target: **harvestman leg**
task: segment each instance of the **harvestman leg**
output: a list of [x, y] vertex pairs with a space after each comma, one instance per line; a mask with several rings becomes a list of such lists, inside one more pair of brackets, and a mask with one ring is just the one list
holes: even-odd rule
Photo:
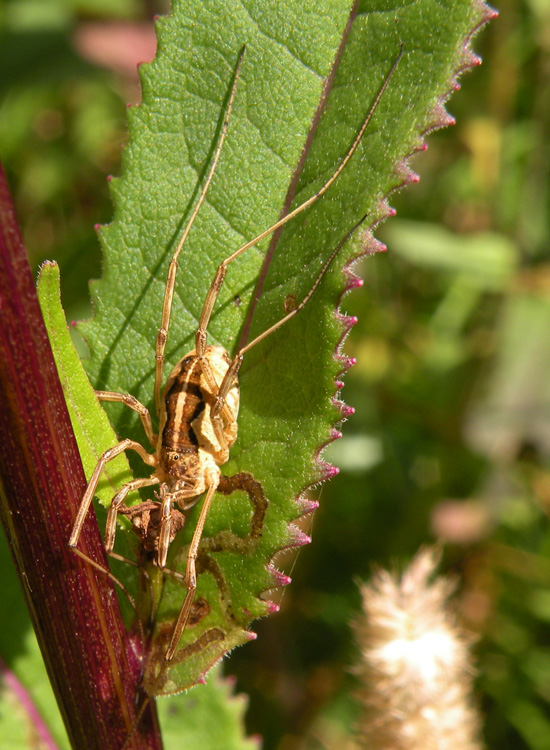
[[[96, 562], [77, 547], [85, 519], [99, 481], [100, 475], [108, 462], [126, 450], [131, 449], [136, 450], [146, 463], [150, 463], [152, 458], [139, 443], [126, 439], [114, 447], [104, 452], [95, 468], [81, 503], [69, 541], [69, 545], [79, 557], [106, 576], [121, 589], [135, 611], [135, 602], [123, 584], [107, 569]], [[115, 497], [113, 501], [123, 492], [128, 485], [134, 485], [131, 490], [146, 483], [151, 483], [150, 480], [134, 480], [123, 487]], [[105, 547], [111, 556], [124, 561], [131, 562], [125, 558], [110, 551]], [[129, 493], [127, 489], [124, 496]]]
[[288, 322], [304, 308], [315, 292], [334, 259], [342, 247], [365, 220], [368, 215], [365, 215], [350, 229], [334, 249], [324, 264], [313, 285], [301, 302], [291, 311], [277, 322], [256, 337], [238, 351], [232, 360], [230, 365], [219, 388], [217, 403], [213, 407], [211, 413], [213, 418], [223, 411], [226, 397], [238, 373], [245, 354], [259, 343]]
[[[254, 507], [254, 511], [251, 523], [251, 537], [256, 540], [260, 537], [267, 506], [267, 502], [260, 485], [250, 474], [244, 472], [230, 477], [211, 477], [212, 482], [209, 486], [207, 492], [188, 552], [186, 565], [185, 582], [187, 589], [186, 596], [171, 635], [169, 645], [164, 656], [164, 664], [159, 673], [159, 677], [163, 673], [165, 666], [172, 660], [181, 636], [187, 624], [197, 586], [196, 563], [205, 524], [214, 494], [218, 490], [228, 495], [240, 488], [247, 492]], [[181, 579], [181, 575], [175, 574]]]
[[[216, 393], [218, 387], [209, 364], [204, 356], [205, 352], [208, 326], [215, 303], [222, 287], [229, 264], [247, 250], [284, 225], [315, 202], [326, 192], [339, 176], [355, 152], [396, 69], [403, 53], [403, 44], [400, 51], [380, 88], [362, 125], [346, 155], [327, 182], [312, 196], [222, 261], [218, 267], [206, 297], [195, 336], [195, 345], [203, 373], [211, 392]], [[170, 321], [177, 269], [177, 260], [208, 189], [216, 167], [225, 137], [244, 53], [244, 47], [240, 55], [220, 138], [206, 182], [198, 201], [171, 260], [164, 298], [161, 327], [158, 333], [156, 345], [155, 398], [158, 415], [161, 408], [160, 403], [164, 362], [164, 354]], [[233, 417], [223, 401], [217, 411], [227, 422]], [[254, 344], [277, 328], [272, 328], [242, 350], [243, 355]], [[276, 327], [282, 325], [290, 316], [286, 316]], [[237, 364], [235, 372], [239, 370]]]
[[205, 523], [211, 506], [212, 499], [219, 484], [220, 478], [219, 472], [216, 477], [210, 477], [210, 482], [188, 552], [186, 565], [185, 580], [187, 590], [186, 595], [171, 636], [169, 645], [164, 656], [164, 664], [160, 671], [159, 676], [163, 673], [164, 669], [172, 659], [177, 648], [178, 643], [186, 625], [193, 602], [197, 585], [196, 566], [196, 561]]
[[[81, 503], [69, 541], [69, 545], [78, 556], [98, 570], [119, 586], [135, 609], [134, 601], [121, 582], [108, 570], [94, 561], [87, 555], [79, 550], [77, 546], [86, 514], [88, 510], [102, 470], [106, 463], [125, 450], [133, 447], [129, 446], [106, 458], [108, 451], [104, 453], [97, 465]], [[121, 504], [126, 497], [132, 490], [158, 483], [159, 479], [153, 478], [137, 479], [127, 483], [121, 489], [113, 498], [110, 505], [107, 517], [105, 537], [105, 547], [107, 554], [116, 559], [135, 565], [133, 561], [113, 551], [116, 528], [116, 517]], [[101, 400], [124, 403], [138, 413], [150, 443], [155, 447], [155, 440], [149, 410], [131, 395], [107, 391], [95, 391], [97, 398]], [[92, 495], [88, 494], [95, 475]], [[103, 461], [102, 468], [98, 473], [97, 467]], [[116, 446], [112, 451], [120, 446]]]
[[106, 401], [122, 403], [138, 413], [145, 431], [147, 437], [151, 445], [156, 449], [156, 440], [157, 436], [154, 433], [150, 414], [148, 409], [142, 404], [132, 395], [108, 391], [99, 391], [95, 391], [97, 398], [101, 401]]
[[[84, 561], [100, 572], [120, 588], [128, 600], [135, 612], [136, 608], [135, 601], [124, 585], [106, 568], [102, 566], [76, 547], [72, 551]], [[112, 555], [118, 559], [125, 560], [122, 556]]]
[[201, 206], [204, 200], [213, 177], [227, 132], [228, 124], [235, 96], [238, 81], [246, 47], [243, 47], [239, 55], [229, 99], [221, 130], [220, 136], [206, 181], [176, 249], [170, 263], [164, 298], [161, 325], [157, 335], [156, 350], [155, 384], [154, 388], [156, 409], [159, 417], [161, 410], [161, 393], [163, 382], [164, 354], [167, 339], [178, 265], [178, 258]]
[[[220, 417], [228, 424], [234, 417], [225, 401], [233, 384], [245, 353], [288, 321], [302, 310], [316, 290], [329, 266], [344, 243], [363, 221], [365, 217], [358, 222], [333, 251], [321, 270], [313, 286], [302, 302], [292, 311], [236, 353], [221, 384], [217, 383], [205, 355], [208, 326], [214, 306], [221, 290], [229, 264], [247, 250], [278, 229], [315, 202], [326, 192], [342, 172], [354, 153], [401, 59], [403, 48], [401, 48], [349, 150], [327, 182], [313, 195], [270, 227], [243, 245], [220, 263], [206, 297], [195, 336], [196, 350], [204, 377], [211, 392], [218, 395], [211, 413], [217, 434], [224, 430], [215, 417]], [[200, 207], [204, 199], [218, 161], [227, 130], [227, 125], [233, 102], [243, 54], [241, 52], [219, 142], [205, 186], [175, 251], [170, 264], [164, 299], [161, 326], [158, 333], [156, 347], [155, 398], [159, 415], [161, 408], [160, 402], [165, 348], [169, 328], [175, 285], [178, 257]], [[186, 574], [187, 593], [171, 637], [170, 643], [164, 659], [165, 665], [172, 659], [189, 615], [196, 587], [195, 563], [204, 525], [217, 484], [209, 486], [189, 551]]]
[[82, 500], [73, 528], [69, 542], [69, 546], [73, 548], [78, 555], [77, 546], [84, 522], [96, 490], [101, 474], [105, 468], [106, 464], [122, 453], [127, 450], [133, 450], [137, 452], [145, 463], [150, 466], [156, 467], [156, 461], [155, 457], [148, 454], [141, 444], [129, 439], [125, 439], [115, 446], [105, 451], [99, 460], [90, 479], [88, 486]]
[[[210, 369], [205, 363], [204, 354], [207, 336], [207, 329], [214, 306], [224, 281], [228, 265], [247, 250], [284, 225], [319, 199], [330, 187], [340, 175], [355, 152], [390, 81], [398, 65], [403, 53], [403, 45], [400, 51], [380, 88], [368, 113], [348, 152], [325, 184], [308, 199], [287, 214], [270, 227], [243, 245], [237, 250], [222, 261], [219, 265], [206, 297], [196, 334], [196, 350], [201, 360], [205, 377], [209, 378], [206, 369]], [[243, 354], [262, 339], [297, 313], [297, 309], [241, 350]], [[302, 305], [307, 301], [319, 283], [320, 277]], [[214, 378], [209, 385], [215, 386]], [[223, 413], [224, 405], [219, 409]], [[332, 261], [332, 255], [327, 265]]]
[[[204, 526], [214, 493], [218, 489], [225, 494], [230, 494], [237, 489], [246, 489], [254, 506], [254, 513], [251, 526], [251, 536], [257, 539], [260, 535], [268, 503], [261, 490], [261, 485], [250, 475], [244, 473], [229, 477], [219, 477], [215, 484], [209, 486], [188, 553], [185, 578], [187, 589], [186, 596], [171, 636], [169, 645], [164, 657], [164, 667], [159, 671], [159, 676], [163, 674], [164, 669], [172, 659], [187, 622], [196, 590], [196, 560]], [[244, 354], [265, 338], [282, 326], [302, 310], [313, 295], [333, 260], [348, 239], [365, 220], [365, 215], [346, 234], [333, 251], [323, 266], [312, 287], [300, 304], [275, 324], [254, 339], [235, 355], [219, 388], [217, 401], [211, 412], [213, 419], [222, 412], [226, 397], [233, 384], [243, 359]]]
[[[116, 493], [111, 502], [108, 511], [106, 525], [104, 546], [107, 553], [116, 559], [120, 559], [131, 564], [137, 564], [113, 552], [116, 532], [116, 521], [126, 498], [129, 493], [135, 490], [161, 483], [157, 477], [147, 477], [149, 478], [135, 479], [127, 483]], [[137, 512], [142, 504], [141, 504], [134, 507]]]
[[[155, 477], [136, 479], [125, 484], [114, 496], [109, 507], [106, 523], [105, 538], [104, 544], [107, 554], [114, 558], [133, 565], [138, 565], [135, 562], [114, 552], [114, 546], [116, 531], [116, 522], [118, 514], [128, 494], [135, 490], [161, 483], [159, 479]], [[156, 449], [156, 441], [157, 437], [154, 433], [149, 410], [132, 395], [109, 391], [95, 391], [99, 400], [122, 403], [138, 413], [147, 437], [151, 445]]]

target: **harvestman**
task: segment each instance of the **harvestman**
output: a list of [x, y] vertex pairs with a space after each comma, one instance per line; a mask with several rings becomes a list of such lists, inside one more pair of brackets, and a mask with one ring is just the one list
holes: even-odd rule
[[[337, 179], [353, 155], [400, 61], [403, 51], [402, 46], [348, 152], [326, 183], [312, 196], [259, 235], [247, 242], [220, 263], [206, 296], [195, 337], [195, 349], [184, 356], [174, 368], [162, 389], [165, 355], [179, 256], [210, 185], [224, 142], [244, 54], [244, 47], [239, 56], [224, 120], [207, 179], [171, 260], [165, 289], [161, 325], [157, 335], [154, 396], [160, 431], [155, 435], [149, 410], [131, 395], [107, 391], [96, 391], [99, 400], [123, 403], [138, 413], [147, 437], [154, 449], [152, 455], [137, 441], [125, 439], [104, 453], [98, 461], [81, 502], [69, 542], [70, 547], [89, 563], [107, 573], [77, 548], [83, 525], [102, 473], [107, 463], [124, 451], [133, 450], [154, 470], [150, 477], [130, 480], [113, 497], [106, 517], [105, 548], [109, 555], [120, 558], [114, 551], [117, 514], [121, 513], [136, 518], [155, 515], [155, 522], [148, 521], [142, 535], [151, 550], [156, 552], [156, 565], [165, 572], [169, 545], [183, 524], [183, 515], [173, 508], [174, 503], [185, 513], [206, 493], [188, 551], [185, 577], [187, 592], [172, 633], [158, 677], [168, 668], [189, 618], [197, 585], [196, 563], [204, 526], [216, 490], [228, 494], [239, 488], [247, 491], [255, 508], [256, 532], [260, 536], [267, 500], [258, 498], [251, 475], [242, 474], [223, 478], [219, 467], [228, 461], [230, 449], [236, 440], [239, 397], [238, 374], [244, 355], [256, 345], [291, 319], [307, 304], [344, 241], [330, 255], [305, 298], [276, 323], [238, 350], [232, 359], [222, 347], [207, 345], [207, 328], [229, 264], [247, 250], [284, 225], [320, 198]], [[124, 502], [129, 492], [158, 484], [156, 498], [129, 508]]]

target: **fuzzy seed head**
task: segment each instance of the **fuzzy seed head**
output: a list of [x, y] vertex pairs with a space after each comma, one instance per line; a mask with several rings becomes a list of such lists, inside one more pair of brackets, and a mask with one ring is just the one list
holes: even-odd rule
[[356, 628], [364, 662], [359, 670], [364, 687], [361, 698], [366, 711], [361, 726], [361, 747], [384, 750], [482, 750], [478, 737], [480, 721], [470, 697], [474, 672], [469, 649], [473, 639], [460, 628], [448, 601], [455, 587], [452, 582], [440, 576], [430, 581], [437, 563], [437, 554], [432, 550], [423, 550], [413, 561], [401, 578], [384, 571], [377, 573], [371, 583], [362, 587], [364, 616]]

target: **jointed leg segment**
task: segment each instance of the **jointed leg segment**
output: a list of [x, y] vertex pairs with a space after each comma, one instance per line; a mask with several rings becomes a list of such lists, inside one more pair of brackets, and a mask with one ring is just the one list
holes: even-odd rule
[[69, 547], [76, 548], [82, 529], [84, 522], [96, 490], [100, 477], [108, 462], [127, 450], [133, 450], [137, 452], [146, 464], [156, 468], [156, 460], [154, 456], [149, 455], [145, 449], [138, 443], [130, 439], [125, 439], [112, 448], [105, 451], [99, 460], [95, 468], [81, 503], [73, 528], [69, 542]]
[[147, 408], [143, 405], [132, 395], [108, 391], [95, 391], [96, 395], [99, 400], [123, 403], [124, 404], [138, 413], [142, 422], [145, 432], [150, 443], [155, 448], [157, 436], [154, 434], [150, 414]]
[[160, 480], [156, 477], [148, 477], [150, 478], [135, 479], [125, 484], [113, 498], [109, 507], [107, 517], [104, 543], [106, 551], [109, 555], [112, 555], [114, 547], [117, 517], [120, 512], [126, 498], [129, 493], [138, 489], [158, 484]]
[[193, 602], [197, 585], [196, 566], [196, 561], [206, 519], [208, 515], [213, 497], [219, 482], [219, 474], [218, 477], [211, 477], [211, 482], [208, 488], [188, 552], [186, 566], [185, 579], [187, 590], [186, 595], [171, 636], [169, 645], [164, 657], [164, 664], [167, 665], [172, 659], [177, 648], [178, 643], [186, 625]]
[[161, 409], [161, 393], [163, 377], [164, 359], [164, 354], [170, 321], [179, 255], [206, 195], [214, 174], [226, 135], [231, 111], [236, 91], [237, 84], [244, 55], [245, 47], [243, 47], [239, 56], [228, 103], [218, 143], [206, 181], [172, 258], [169, 269], [163, 305], [161, 326], [158, 332], [156, 346], [155, 390], [155, 399], [157, 414], [160, 415]]
[[[355, 152], [399, 63], [403, 53], [403, 45], [400, 51], [381, 86], [367, 115], [351, 146], [330, 177], [311, 197], [286, 214], [271, 226], [243, 245], [223, 260], [219, 265], [206, 296], [195, 337], [195, 348], [203, 371], [210, 387], [215, 391], [216, 384], [207, 371], [207, 364], [204, 356], [207, 343], [207, 331], [213, 309], [223, 284], [228, 266], [243, 253], [280, 228], [319, 199], [331, 186], [343, 171]], [[158, 333], [156, 348], [155, 398], [158, 415], [161, 410], [161, 391], [165, 348], [168, 332], [176, 278], [177, 260], [208, 189], [216, 168], [227, 130], [227, 126], [232, 107], [244, 52], [244, 47], [239, 58], [219, 141], [206, 182], [174, 254], [170, 265], [163, 306], [162, 323]], [[232, 381], [238, 372], [244, 353], [280, 327], [302, 309], [316, 289], [326, 269], [341, 247], [341, 242], [326, 263], [313, 287], [301, 304], [281, 320], [240, 350], [234, 358], [221, 387], [215, 414], [221, 413], [225, 419], [224, 402]]]

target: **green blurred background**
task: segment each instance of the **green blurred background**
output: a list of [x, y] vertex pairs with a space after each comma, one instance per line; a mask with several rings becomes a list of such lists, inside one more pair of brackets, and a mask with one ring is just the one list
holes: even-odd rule
[[[550, 750], [550, 263], [550, 0], [502, 0], [499, 18], [480, 34], [473, 47], [485, 57], [482, 67], [467, 75], [448, 106], [458, 125], [429, 136], [429, 150], [412, 161], [422, 181], [391, 199], [398, 215], [376, 232], [391, 252], [363, 261], [365, 286], [344, 299], [344, 309], [360, 318], [344, 347], [358, 362], [347, 375], [343, 399], [357, 410], [325, 457], [341, 466], [340, 475], [320, 491], [321, 508], [303, 527], [315, 537], [313, 545], [285, 562], [294, 580], [281, 599], [281, 614], [256, 623], [259, 640], [235, 652], [225, 666], [249, 696], [248, 731], [264, 735], [265, 750], [346, 749], [355, 715], [353, 665], [358, 655], [349, 624], [361, 610], [357, 582], [368, 578], [374, 564], [405, 564], [420, 546], [439, 538], [447, 541], [442, 568], [460, 575], [459, 608], [465, 623], [481, 637], [476, 649], [479, 662], [478, 697], [485, 716], [485, 736], [488, 748]], [[61, 264], [63, 301], [70, 320], [91, 315], [86, 282], [101, 274], [101, 260], [93, 224], [109, 222], [111, 212], [106, 175], [119, 173], [121, 147], [126, 138], [125, 105], [140, 101], [135, 62], [154, 56], [153, 15], [167, 11], [167, 3], [141, 0], [6, 0], [0, 6], [0, 155], [7, 172], [32, 266], [52, 257]]]

